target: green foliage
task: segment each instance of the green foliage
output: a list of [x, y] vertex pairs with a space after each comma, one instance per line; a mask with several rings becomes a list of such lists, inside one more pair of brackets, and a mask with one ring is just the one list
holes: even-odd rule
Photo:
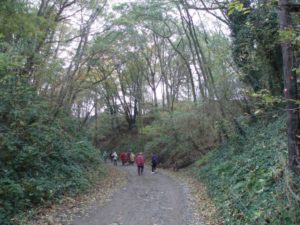
[[279, 40], [282, 42], [290, 41], [294, 41], [296, 38], [296, 33], [294, 29], [290, 27], [287, 28], [279, 31]]
[[[72, 119], [62, 115], [56, 118], [53, 117], [45, 99], [37, 96], [36, 91], [28, 85], [28, 83], [19, 77], [10, 75], [2, 77], [0, 81], [0, 94], [1, 98], [0, 105], [0, 205], [2, 206], [0, 210], [0, 220], [2, 225], [12, 223], [10, 219], [21, 212], [39, 204], [43, 204], [56, 199], [63, 195], [75, 194], [85, 189], [93, 182], [92, 177], [96, 174], [103, 173], [102, 162], [96, 150], [91, 145], [83, 131], [79, 132], [77, 122]], [[2, 69], [5, 65], [0, 65]]]
[[294, 192], [299, 193], [299, 190], [295, 191], [299, 178], [295, 179], [285, 168], [285, 163], [287, 155], [287, 150], [285, 132], [285, 118], [281, 118], [266, 125], [262, 120], [256, 125], [247, 128], [246, 138], [238, 137], [232, 138], [218, 148], [208, 154], [197, 162], [194, 169], [198, 177], [208, 185], [208, 189], [227, 225], [228, 224], [299, 224], [299, 202], [296, 201], [287, 190], [288, 184], [287, 180], [291, 181], [291, 185]]
[[11, 43], [16, 47], [17, 46], [19, 47], [19, 51], [22, 55], [26, 56], [34, 54], [35, 48], [44, 40], [46, 36], [48, 31], [54, 28], [56, 24], [53, 18], [48, 14], [47, 18], [37, 15], [36, 9], [32, 8], [28, 1], [15, 1], [5, 0], [1, 2], [0, 9], [0, 35], [4, 41]]
[[245, 8], [244, 7], [243, 3], [242, 3], [238, 1], [232, 1], [234, 2], [230, 2], [226, 5], [228, 5], [228, 9], [229, 9], [227, 14], [230, 16], [231, 15], [235, 12], [234, 11], [240, 12], [244, 12], [242, 13], [245, 14], [250, 13], [248, 12], [250, 11]]
[[256, 115], [264, 110], [269, 110], [272, 108], [274, 108], [285, 101], [282, 97], [277, 96], [273, 96], [268, 90], [264, 89], [254, 93], [249, 93], [249, 97], [250, 96], [255, 99], [254, 102], [255, 102], [255, 106], [258, 108], [255, 112]]
[[[277, 16], [277, 7], [271, 2], [257, 2], [250, 0], [242, 0], [237, 3], [236, 1], [230, 2], [234, 5], [228, 10], [232, 13], [228, 16], [231, 22], [230, 27], [233, 36], [232, 49], [234, 60], [236, 64], [244, 74], [241, 78], [244, 83], [252, 87], [254, 91], [258, 91], [262, 89], [267, 89], [274, 95], [281, 95], [283, 88], [282, 64], [281, 55], [281, 49], [279, 41], [279, 28]], [[249, 12], [245, 14], [242, 10], [231, 10], [242, 7], [239, 5], [242, 4]]]

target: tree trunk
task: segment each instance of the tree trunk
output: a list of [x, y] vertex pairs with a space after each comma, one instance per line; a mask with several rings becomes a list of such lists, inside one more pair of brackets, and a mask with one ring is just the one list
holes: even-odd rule
[[154, 100], [154, 107], [157, 108], [158, 107], [158, 103], [156, 89], [155, 87], [153, 88], [152, 89]]
[[94, 114], [95, 120], [95, 127], [93, 141], [93, 142], [96, 147], [97, 142], [98, 126], [98, 104], [97, 106], [98, 101], [97, 96], [95, 96], [94, 101], [94, 106], [95, 116]]
[[162, 85], [162, 107], [164, 111], [165, 109], [165, 85], [163, 80]]
[[[284, 91], [287, 102], [287, 124], [288, 146], [288, 163], [290, 168], [300, 174], [299, 165], [299, 147], [297, 143], [298, 140], [297, 135], [299, 132], [299, 113], [298, 104], [294, 103], [297, 98], [297, 80], [295, 72], [293, 70], [293, 64], [294, 60], [293, 53], [293, 48], [291, 40], [286, 40], [281, 44], [282, 48], [283, 67], [284, 77], [284, 83], [285, 87]], [[291, 26], [291, 22], [290, 17], [288, 5], [289, 4], [288, 0], [279, 0], [279, 17], [280, 27], [281, 31], [283, 31]]]

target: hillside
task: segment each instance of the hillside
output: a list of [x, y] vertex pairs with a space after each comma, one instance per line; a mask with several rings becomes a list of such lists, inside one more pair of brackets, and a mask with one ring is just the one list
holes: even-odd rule
[[246, 138], [239, 136], [234, 137], [221, 145], [221, 146], [210, 152], [204, 157], [196, 162], [193, 168], [194, 174], [203, 182], [207, 185], [210, 194], [227, 224], [283, 224], [287, 225], [300, 223], [299, 216], [300, 213], [298, 197], [300, 192], [299, 185], [299, 179], [294, 176], [286, 167], [287, 149], [285, 117], [270, 121], [260, 120], [246, 129]]

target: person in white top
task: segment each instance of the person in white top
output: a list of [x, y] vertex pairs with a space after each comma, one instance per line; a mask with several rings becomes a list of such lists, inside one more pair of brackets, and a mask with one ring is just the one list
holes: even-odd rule
[[117, 162], [118, 156], [116, 152], [115, 151], [112, 155], [113, 161], [113, 165], [116, 166], [117, 166]]

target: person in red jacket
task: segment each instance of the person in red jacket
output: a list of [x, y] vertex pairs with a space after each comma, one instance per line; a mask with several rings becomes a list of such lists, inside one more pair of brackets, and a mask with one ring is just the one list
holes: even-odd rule
[[141, 151], [136, 158], [136, 162], [138, 171], [138, 175], [140, 176], [143, 175], [144, 165], [145, 162], [144, 157]]
[[121, 162], [122, 160], [122, 162], [123, 167], [128, 160], [127, 155], [127, 153], [126, 152], [122, 152], [120, 156]]

